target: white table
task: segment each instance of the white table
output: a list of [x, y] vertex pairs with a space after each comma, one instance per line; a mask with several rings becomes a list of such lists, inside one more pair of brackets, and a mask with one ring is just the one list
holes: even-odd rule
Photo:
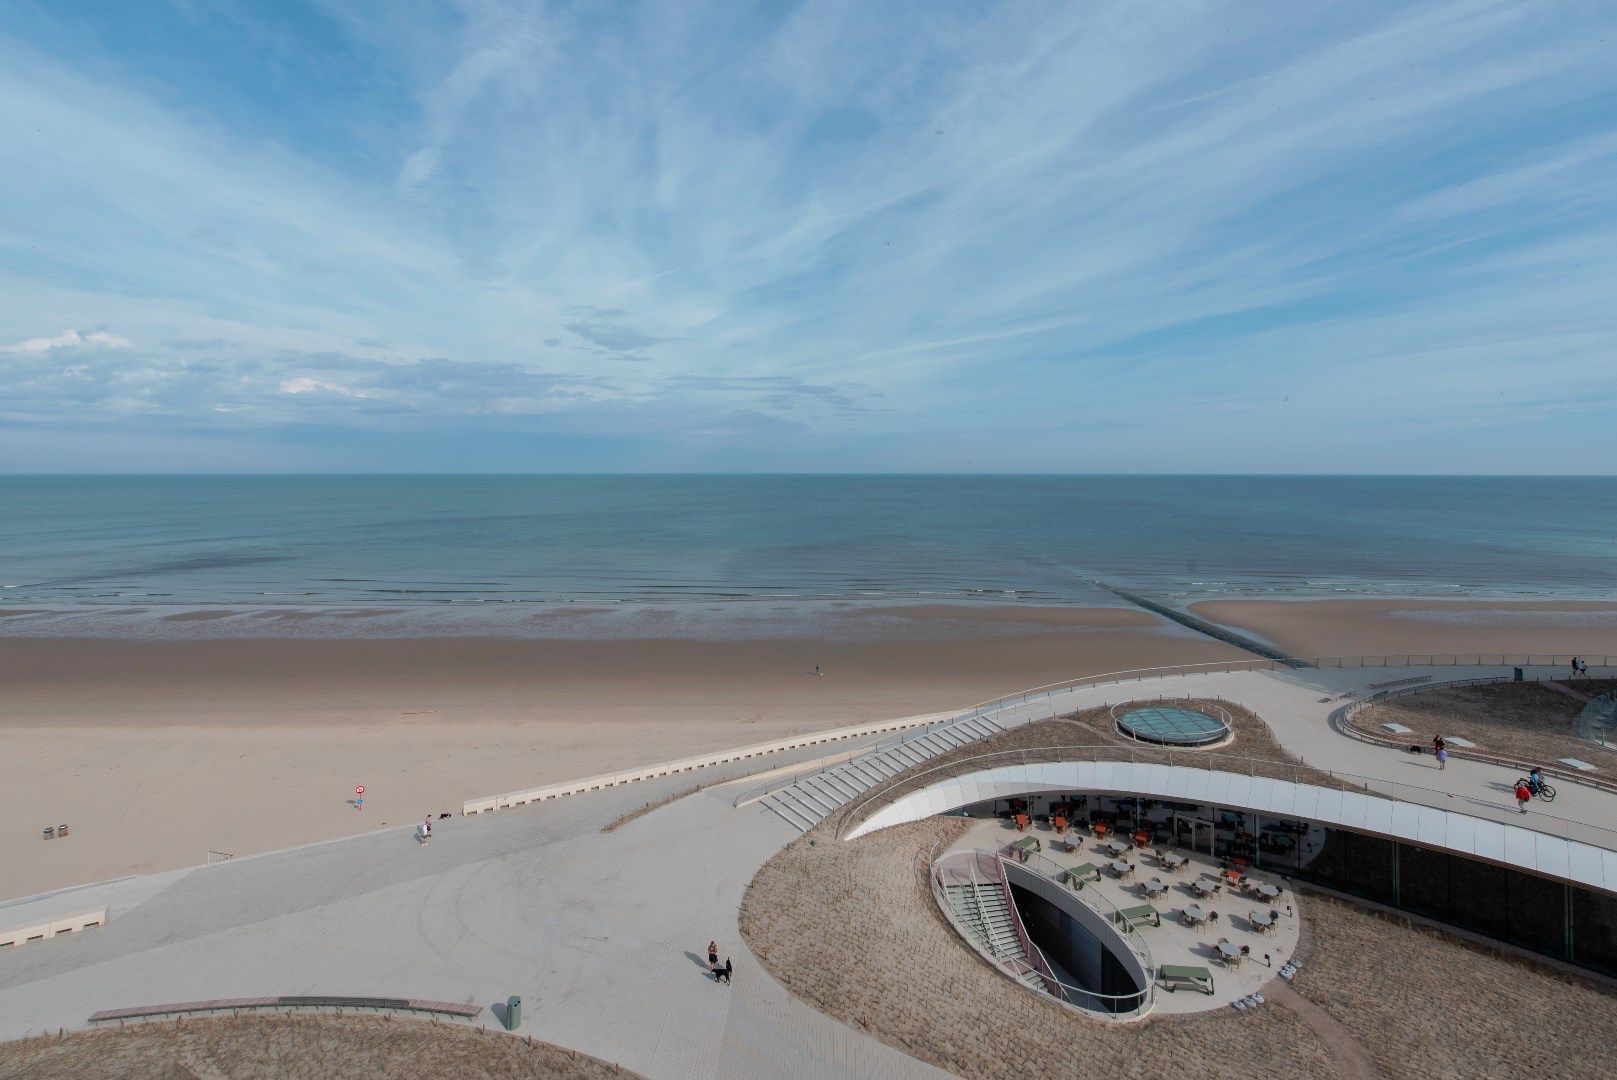
[[1272, 929], [1275, 925], [1275, 920], [1273, 916], [1266, 912], [1258, 911], [1252, 911], [1249, 916], [1249, 921], [1257, 928], [1261, 930], [1267, 930]]
[[1216, 947], [1221, 958], [1228, 963], [1238, 963], [1243, 955], [1239, 946], [1228, 941], [1220, 941]]
[[1111, 862], [1111, 867], [1118, 877], [1126, 877], [1132, 874], [1135, 869], [1133, 865], [1122, 859], [1118, 859]]
[[1168, 888], [1167, 884], [1160, 879], [1154, 877], [1145, 881], [1142, 886], [1145, 893], [1149, 896], [1157, 896], [1166, 892]]
[[1268, 883], [1260, 882], [1254, 886], [1253, 890], [1260, 898], [1271, 901], [1277, 898], [1281, 895], [1281, 891], [1278, 887]]
[[1199, 924], [1206, 921], [1207, 913], [1199, 904], [1191, 904], [1183, 907], [1182, 914], [1184, 919], [1192, 924]]

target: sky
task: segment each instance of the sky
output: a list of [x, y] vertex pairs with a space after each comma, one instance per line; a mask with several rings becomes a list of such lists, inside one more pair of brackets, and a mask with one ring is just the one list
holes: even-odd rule
[[0, 471], [689, 471], [1617, 473], [1617, 6], [1606, 2], [973, 2], [590, 3], [0, 0]]

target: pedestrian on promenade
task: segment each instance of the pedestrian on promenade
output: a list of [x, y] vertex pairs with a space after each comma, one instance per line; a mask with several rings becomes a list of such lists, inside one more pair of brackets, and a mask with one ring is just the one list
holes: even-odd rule
[[432, 834], [432, 822], [430, 814], [424, 821], [421, 831], [421, 842], [422, 846], [426, 846], [430, 841]]
[[716, 942], [711, 940], [707, 948], [708, 962], [710, 968], [716, 968], [718, 965], [718, 952]]
[[1515, 789], [1515, 796], [1517, 800], [1519, 811], [1523, 814], [1527, 813], [1527, 805], [1532, 796], [1532, 792], [1526, 781], [1522, 779], [1518, 779]]
[[1445, 770], [1449, 755], [1447, 749], [1440, 746], [1436, 752], [1437, 766], [1439, 770]]
[[1572, 675], [1575, 677], [1582, 673], [1582, 665], [1579, 657], [1575, 656], [1571, 659]]

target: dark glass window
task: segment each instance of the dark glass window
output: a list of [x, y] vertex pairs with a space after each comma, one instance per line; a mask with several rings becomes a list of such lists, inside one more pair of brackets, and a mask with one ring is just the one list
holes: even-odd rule
[[1617, 976], [1617, 897], [1596, 894], [1580, 889], [1573, 889], [1573, 942], [1575, 963]]
[[1529, 949], [1555, 956], [1563, 956], [1565, 951], [1566, 909], [1565, 886], [1550, 880], [1514, 871], [1508, 871], [1508, 940]]
[[1452, 859], [1446, 854], [1423, 848], [1398, 844], [1400, 906], [1414, 913], [1439, 920], [1449, 920], [1450, 914], [1449, 865]]
[[1455, 857], [1449, 860], [1449, 882], [1451, 902], [1451, 921], [1464, 928], [1502, 939], [1506, 937], [1508, 929], [1508, 879], [1511, 872], [1504, 868], [1468, 859]]

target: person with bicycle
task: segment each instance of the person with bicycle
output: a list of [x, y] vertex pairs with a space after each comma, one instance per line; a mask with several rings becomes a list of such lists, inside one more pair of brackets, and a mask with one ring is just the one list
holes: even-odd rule
[[1527, 784], [1532, 795], [1546, 802], [1552, 801], [1556, 794], [1555, 789], [1545, 782], [1540, 767], [1534, 766], [1527, 779]]

